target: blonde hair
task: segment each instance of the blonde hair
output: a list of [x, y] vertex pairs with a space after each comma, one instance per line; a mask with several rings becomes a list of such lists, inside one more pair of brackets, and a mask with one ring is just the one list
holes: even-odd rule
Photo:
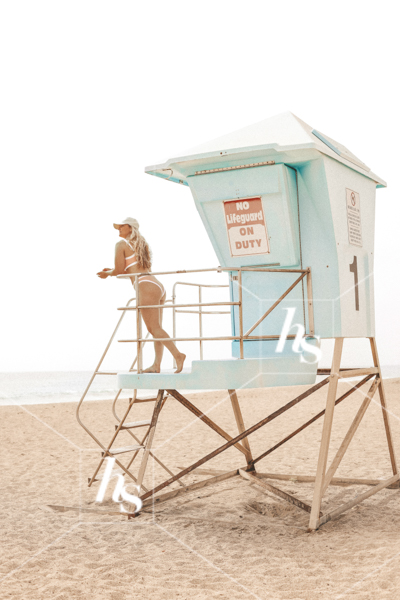
[[131, 226], [132, 232], [126, 239], [132, 246], [136, 256], [137, 262], [139, 267], [150, 271], [152, 264], [152, 254], [149, 246], [147, 242], [140, 232], [138, 228]]

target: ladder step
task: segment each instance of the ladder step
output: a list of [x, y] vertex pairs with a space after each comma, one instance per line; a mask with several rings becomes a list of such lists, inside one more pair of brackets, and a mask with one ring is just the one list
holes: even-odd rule
[[[131, 428], [147, 426], [151, 424], [151, 420], [142, 420], [144, 421], [140, 421], [128, 423], [124, 424], [121, 428], [121, 430], [125, 429], [129, 429]], [[119, 425], [115, 425], [115, 429], [118, 429]]]
[[[148, 402], [153, 402], [157, 400], [157, 398], [150, 398], [138, 399], [138, 397], [135, 401], [135, 403]], [[130, 398], [129, 399], [130, 402], [134, 399]]]
[[[119, 448], [111, 449], [107, 452], [112, 456], [115, 455], [133, 451], [139, 450], [145, 447], [142, 445], [135, 445], [137, 446], [132, 446]], [[106, 455], [104, 454], [106, 453], [102, 452], [102, 456]]]
[[94, 374], [99, 375], [104, 375], [115, 376], [119, 373], [115, 372], [108, 372], [98, 371]]

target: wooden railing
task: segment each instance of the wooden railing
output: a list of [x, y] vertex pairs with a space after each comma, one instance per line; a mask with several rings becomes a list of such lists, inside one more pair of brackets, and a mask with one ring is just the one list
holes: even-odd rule
[[[203, 351], [202, 342], [209, 341], [240, 341], [240, 359], [244, 359], [244, 340], [257, 340], [278, 339], [281, 334], [271, 335], [250, 335], [301, 281], [306, 277], [307, 287], [307, 305], [309, 332], [304, 335], [314, 336], [314, 324], [312, 286], [311, 269], [281, 269], [261, 267], [251, 267], [225, 268], [219, 267], [214, 269], [186, 270], [152, 273], [152, 275], [160, 275], [190, 273], [219, 272], [225, 272], [238, 273], [238, 302], [202, 302], [202, 296], [201, 291], [203, 287], [230, 287], [226, 285], [212, 285], [184, 282], [175, 282], [173, 289], [172, 304], [163, 304], [163, 308], [173, 308], [173, 337], [168, 339], [175, 342], [180, 341], [198, 341], [200, 345], [200, 358], [203, 359]], [[299, 276], [261, 317], [244, 333], [243, 328], [243, 285], [242, 281], [244, 272], [275, 273], [299, 273]], [[204, 337], [202, 333], [202, 318], [204, 314], [225, 314], [230, 311], [203, 311], [203, 307], [219, 307], [222, 306], [238, 306], [239, 318], [239, 335], [233, 336], [226, 336]], [[164, 338], [143, 338], [142, 331], [142, 322], [140, 311], [146, 308], [159, 308], [159, 305], [139, 305], [139, 277], [145, 273], [119, 275], [118, 278], [128, 278], [132, 280], [136, 291], [136, 304], [118, 308], [121, 311], [136, 311], [137, 338], [131, 339], [123, 339], [118, 342], [137, 343], [137, 371], [142, 372], [142, 349], [145, 342], [151, 342], [164, 341]], [[199, 337], [176, 337], [176, 314], [179, 312], [199, 313]], [[176, 285], [190, 285], [199, 287], [199, 303], [176, 304]], [[179, 309], [195, 309], [199, 310], [176, 310]], [[295, 336], [288, 336], [289, 340]]]

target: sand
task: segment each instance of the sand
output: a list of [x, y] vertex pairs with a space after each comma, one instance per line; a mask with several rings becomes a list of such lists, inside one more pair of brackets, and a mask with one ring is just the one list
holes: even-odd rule
[[[0, 408], [2, 494], [0, 598], [121, 600], [128, 599], [237, 599], [258, 598], [263, 600], [390, 599], [398, 596], [400, 587], [400, 490], [384, 490], [313, 533], [307, 533], [308, 514], [237, 478], [179, 497], [129, 521], [124, 516], [95, 513], [53, 512], [47, 505], [59, 505], [116, 511], [111, 484], [101, 505], [95, 503], [99, 483], [88, 489], [87, 482], [100, 458], [99, 449], [75, 420], [75, 403]], [[162, 412], [155, 440], [156, 454], [175, 472], [222, 444], [220, 437], [176, 402], [169, 398]], [[336, 476], [386, 478], [392, 475], [380, 407], [372, 402]], [[315, 475], [322, 423], [321, 419], [257, 465], [259, 471]], [[250, 437], [253, 454], [257, 456], [324, 407], [326, 387]], [[239, 395], [246, 426], [252, 425], [306, 388], [287, 388], [241, 391]], [[190, 396], [193, 402], [231, 434], [237, 429], [226, 392], [212, 392]], [[105, 442], [114, 430], [110, 401], [88, 402], [81, 415]], [[358, 392], [336, 408], [330, 458], [338, 447], [364, 396]], [[400, 457], [400, 380], [385, 380], [396, 448]], [[323, 500], [323, 511], [350, 499], [368, 488], [353, 485], [344, 487], [331, 486]], [[228, 470], [244, 465], [244, 456], [233, 447], [206, 465], [210, 468]], [[270, 482], [310, 504], [312, 499], [311, 483]], [[145, 481], [149, 487], [165, 478], [163, 472], [151, 462]], [[141, 405], [134, 418], [146, 418], [152, 405]], [[207, 476], [197, 473], [186, 478], [187, 483], [203, 480]], [[343, 393], [351, 383], [342, 381], [338, 391]], [[129, 437], [122, 437], [117, 446], [129, 445]]]

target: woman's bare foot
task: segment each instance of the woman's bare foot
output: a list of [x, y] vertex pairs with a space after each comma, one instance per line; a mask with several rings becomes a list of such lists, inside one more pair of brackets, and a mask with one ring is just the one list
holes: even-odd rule
[[152, 366], [142, 371], [142, 373], [160, 373], [160, 367], [154, 364]]
[[175, 357], [176, 362], [177, 364], [177, 368], [175, 372], [175, 373], [179, 373], [182, 371], [184, 362], [186, 358], [186, 355], [182, 353], [180, 353], [178, 357]]

